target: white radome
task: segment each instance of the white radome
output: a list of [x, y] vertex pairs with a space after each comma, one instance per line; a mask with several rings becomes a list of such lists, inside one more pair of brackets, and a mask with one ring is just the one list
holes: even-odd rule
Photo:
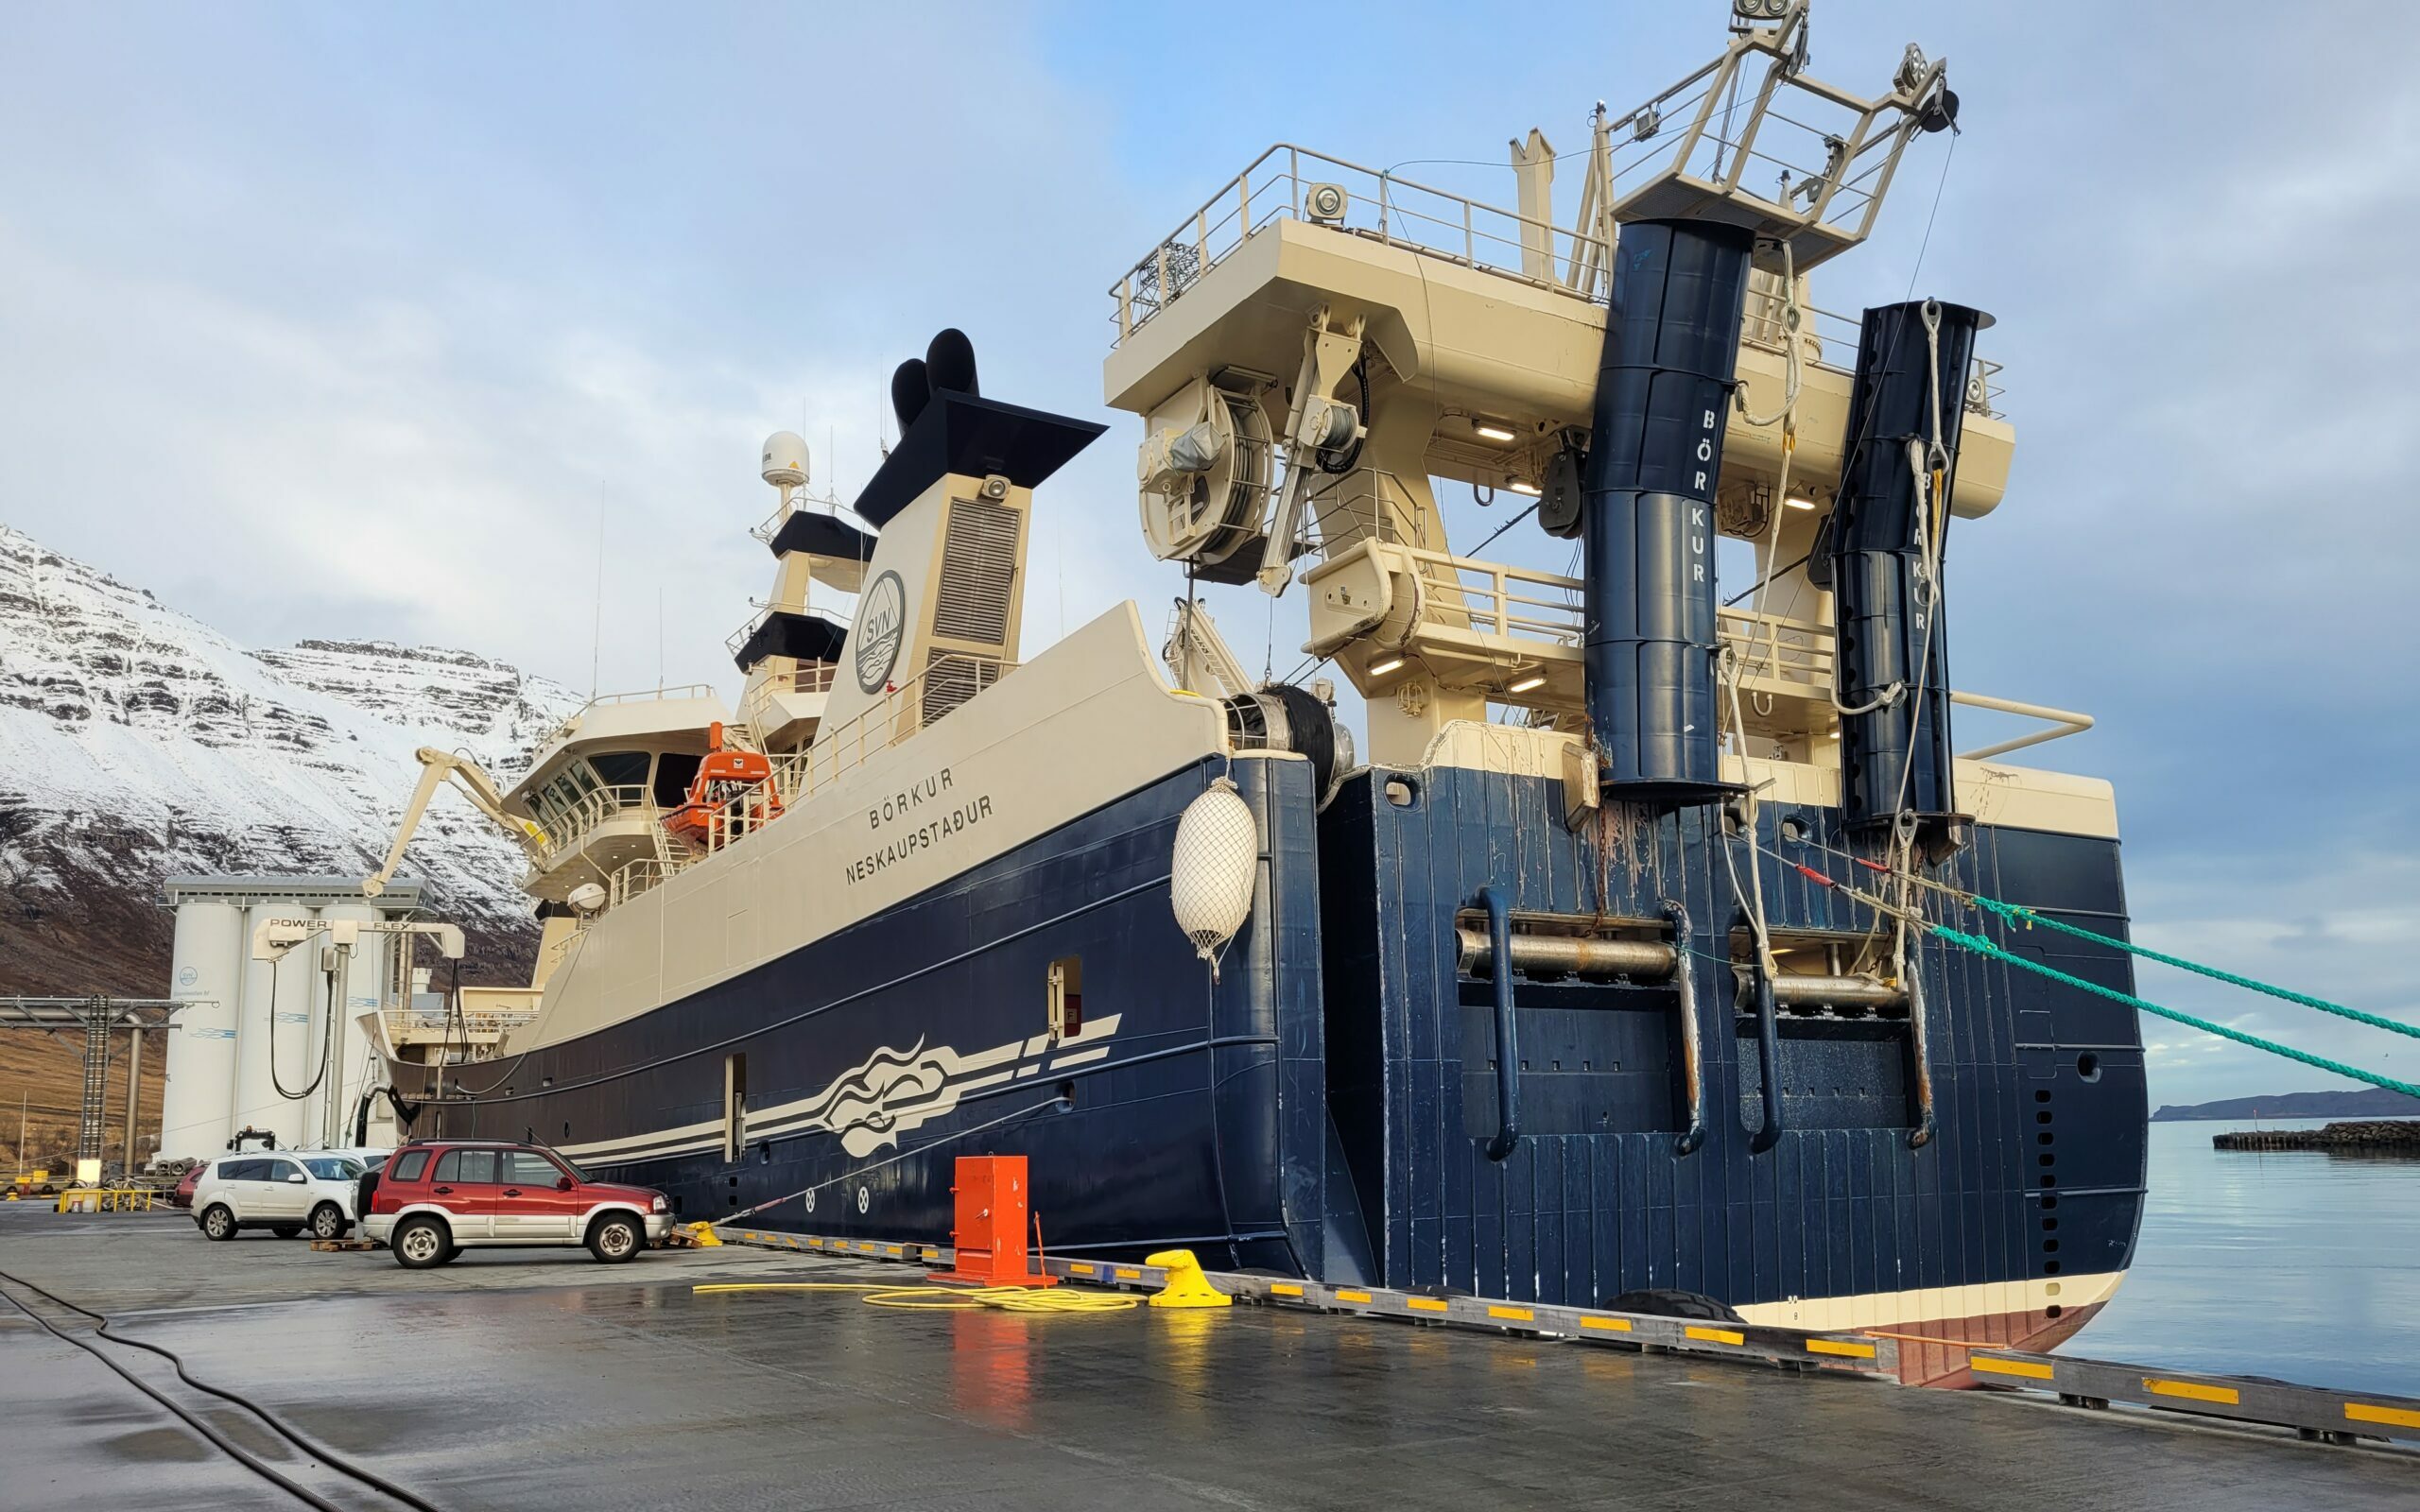
[[1188, 805], [1179, 819], [1171, 861], [1171, 902], [1176, 920], [1201, 958], [1212, 963], [1215, 973], [1218, 954], [1251, 916], [1257, 879], [1258, 839], [1255, 819], [1232, 781], [1222, 776]]
[[779, 430], [768, 438], [763, 446], [761, 475], [766, 483], [777, 486], [804, 486], [809, 478], [809, 454], [806, 442], [798, 434]]

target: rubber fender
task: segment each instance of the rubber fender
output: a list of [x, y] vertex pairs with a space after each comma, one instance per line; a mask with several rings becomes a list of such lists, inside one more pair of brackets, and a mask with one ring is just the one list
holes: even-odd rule
[[1746, 1320], [1730, 1306], [1703, 1294], [1675, 1289], [1643, 1289], [1620, 1293], [1602, 1305], [1608, 1311], [1745, 1325]]

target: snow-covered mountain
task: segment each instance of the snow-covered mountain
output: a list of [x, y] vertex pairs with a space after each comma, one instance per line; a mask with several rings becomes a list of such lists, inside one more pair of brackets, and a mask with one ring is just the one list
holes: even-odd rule
[[[168, 916], [152, 904], [164, 875], [216, 872], [365, 874], [380, 860], [420, 770], [412, 753], [423, 745], [465, 750], [508, 783], [535, 741], [580, 702], [567, 688], [469, 653], [368, 642], [310, 641], [288, 648], [253, 651], [131, 587], [0, 524], [0, 991], [164, 990]], [[454, 796], [435, 801], [403, 869], [434, 886], [446, 914], [517, 955], [530, 926], [515, 848]]]

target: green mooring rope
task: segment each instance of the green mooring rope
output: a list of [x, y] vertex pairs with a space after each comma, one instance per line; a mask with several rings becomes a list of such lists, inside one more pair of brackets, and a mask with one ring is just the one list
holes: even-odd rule
[[1937, 924], [1926, 925], [1930, 934], [1957, 945], [2075, 988], [2199, 1030], [2374, 1086], [2420, 1097], [2420, 1086], [2363, 1071], [2349, 1065], [2215, 1023], [2081, 978], [2014, 954], [1986, 938]]
[[2372, 1026], [2420, 1039], [2420, 1025], [2380, 1016], [2310, 996], [2171, 955], [2098, 933], [2036, 913], [2031, 909], [1975, 894], [1972, 899], [1976, 905], [2012, 923], [2030, 926], [2038, 924], [2065, 934], [2125, 951], [2133, 954]]

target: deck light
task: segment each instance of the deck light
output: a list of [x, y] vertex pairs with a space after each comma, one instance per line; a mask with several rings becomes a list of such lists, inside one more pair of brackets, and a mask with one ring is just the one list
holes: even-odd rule
[[1523, 478], [1508, 476], [1505, 486], [1512, 491], [1520, 494], [1533, 497], [1541, 495], [1543, 491], [1542, 486], [1535, 482]]
[[1543, 686], [1547, 679], [1543, 671], [1535, 671], [1509, 683], [1507, 692], [1513, 694], [1524, 693]]
[[1786, 499], [1787, 507], [1793, 509], [1810, 511], [1816, 508], [1815, 502], [1809, 498], [1792, 496]]
[[1392, 673], [1404, 665], [1404, 658], [1399, 655], [1390, 655], [1374, 662], [1367, 668], [1368, 675], [1374, 677]]
[[1474, 419], [1472, 424], [1473, 432], [1482, 439], [1501, 443], [1509, 443], [1517, 439], [1517, 434], [1513, 429], [1500, 421]]

